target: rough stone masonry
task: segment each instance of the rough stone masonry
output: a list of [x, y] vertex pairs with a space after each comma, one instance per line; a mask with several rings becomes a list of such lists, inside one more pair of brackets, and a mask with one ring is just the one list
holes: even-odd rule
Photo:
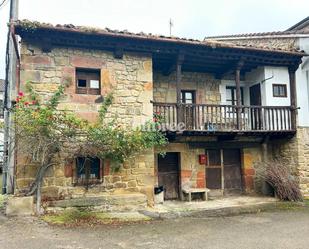
[[[141, 54], [125, 53], [122, 59], [116, 59], [111, 52], [83, 49], [61, 48], [54, 47], [50, 53], [42, 52], [40, 47], [23, 41], [21, 45], [21, 83], [30, 82], [34, 88], [43, 98], [55, 92], [60, 84], [66, 85], [65, 97], [60, 104], [60, 108], [76, 111], [77, 115], [93, 122], [98, 116], [98, 111], [103, 96], [110, 92], [113, 93], [114, 100], [106, 117], [116, 117], [117, 122], [124, 126], [137, 126], [152, 118], [153, 112], [151, 101], [153, 97], [152, 66], [151, 56], [147, 54]], [[107, 161], [104, 165], [104, 178], [102, 183], [88, 190], [88, 194], [108, 193], [115, 194], [141, 192], [147, 196], [148, 204], [152, 205], [153, 199], [154, 171], [154, 156], [153, 149], [124, 164], [118, 172], [112, 172], [112, 168]], [[48, 171], [44, 180], [42, 191], [44, 199], [52, 199], [77, 198], [85, 195], [85, 188], [74, 186], [73, 182], [74, 162], [70, 165], [56, 165]], [[76, 68], [91, 68], [100, 69], [101, 85], [101, 95], [88, 95], [76, 94], [75, 73]], [[17, 169], [16, 194], [28, 188], [34, 179], [37, 166], [25, 164], [20, 158], [17, 163]]]

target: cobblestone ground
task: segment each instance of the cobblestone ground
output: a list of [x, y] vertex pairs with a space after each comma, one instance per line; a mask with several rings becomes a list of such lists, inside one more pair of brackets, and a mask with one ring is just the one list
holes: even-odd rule
[[309, 212], [306, 208], [300, 210], [289, 210], [274, 212], [269, 212], [228, 217], [208, 218], [182, 218], [170, 220], [154, 221], [149, 223], [139, 224], [89, 227], [67, 228], [61, 228], [48, 225], [41, 221], [30, 218], [14, 218], [8, 219], [4, 217], [0, 217], [0, 248], [5, 249], [23, 248], [66, 249], [105, 248], [103, 249], [118, 248], [154, 248], [158, 249], [165, 248], [188, 248], [192, 249], [201, 248], [261, 248], [265, 249], [270, 248], [309, 248]]

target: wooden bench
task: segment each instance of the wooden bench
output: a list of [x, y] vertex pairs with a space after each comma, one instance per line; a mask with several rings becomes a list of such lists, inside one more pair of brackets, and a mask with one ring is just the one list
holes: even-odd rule
[[206, 201], [208, 200], [208, 193], [210, 190], [206, 188], [184, 188], [186, 189], [182, 189], [182, 200], [184, 200], [183, 193], [187, 194], [188, 196], [188, 201], [191, 202], [192, 198], [192, 193], [202, 193], [203, 197], [203, 200]]

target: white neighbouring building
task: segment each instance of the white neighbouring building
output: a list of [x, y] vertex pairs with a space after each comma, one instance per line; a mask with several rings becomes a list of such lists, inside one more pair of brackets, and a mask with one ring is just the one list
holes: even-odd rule
[[[295, 155], [293, 161], [296, 162], [300, 172], [300, 185], [306, 197], [309, 195], [308, 189], [309, 181], [309, 123], [309, 38], [309, 15], [308, 17], [284, 31], [256, 33], [240, 34], [205, 37], [205, 41], [213, 41], [213, 40], [241, 45], [258, 46], [265, 48], [288, 49], [295, 49], [304, 51], [307, 55], [302, 58], [302, 62], [296, 72], [297, 107], [299, 108], [297, 117], [298, 133], [295, 140], [294, 146], [288, 146], [287, 153], [290, 151], [291, 156], [295, 154], [295, 148], [297, 148], [297, 158]], [[290, 105], [289, 90], [288, 71], [281, 68], [276, 68], [265, 66], [258, 71], [261, 87], [262, 105]], [[287, 93], [285, 97], [274, 97], [274, 85], [286, 85]], [[249, 96], [248, 90], [244, 90]], [[246, 93], [244, 97], [246, 101]]]

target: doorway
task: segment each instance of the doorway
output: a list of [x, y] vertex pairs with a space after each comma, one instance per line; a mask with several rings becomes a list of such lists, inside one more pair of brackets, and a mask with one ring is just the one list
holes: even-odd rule
[[[259, 108], [252, 108], [250, 112], [250, 116], [251, 116], [250, 120], [251, 122], [251, 126], [252, 130], [258, 130], [262, 129], [262, 121], [261, 117], [262, 117], [261, 109]], [[255, 84], [249, 88], [250, 90], [250, 106], [261, 106], [261, 85], [259, 84]]]
[[164, 199], [167, 200], [179, 199], [179, 160], [179, 153], [172, 152], [168, 152], [164, 156], [158, 155], [158, 182], [159, 186], [163, 186], [164, 190]]
[[206, 171], [206, 187], [213, 190], [217, 190], [220, 189], [228, 192], [235, 191], [242, 191], [241, 162], [241, 157], [239, 149], [210, 149], [206, 151], [207, 156]]
[[185, 104], [182, 108], [182, 120], [185, 124], [187, 129], [190, 130], [194, 128], [194, 109], [195, 111], [194, 105], [196, 102], [196, 92], [193, 90], [181, 90], [181, 103], [184, 104]]

